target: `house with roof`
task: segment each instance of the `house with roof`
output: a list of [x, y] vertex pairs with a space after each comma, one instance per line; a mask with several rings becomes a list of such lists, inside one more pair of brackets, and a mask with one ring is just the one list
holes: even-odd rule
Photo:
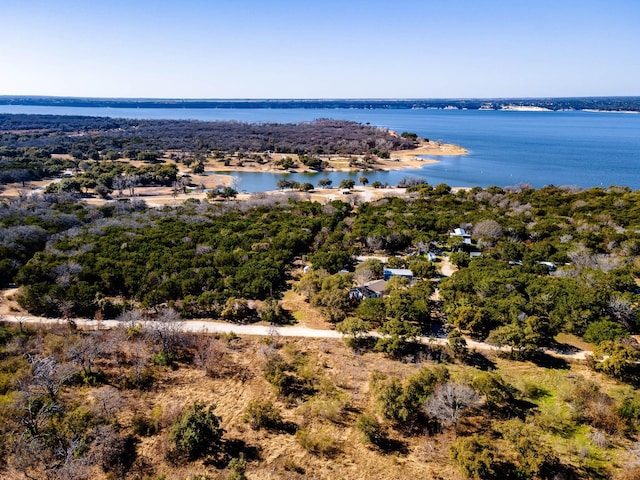
[[463, 242], [464, 245], [471, 245], [471, 234], [470, 234], [463, 228], [458, 227], [460, 228], [455, 228], [454, 230], [449, 232], [449, 237], [454, 238], [454, 237], [461, 238]]
[[392, 277], [397, 276], [406, 278], [410, 281], [413, 281], [413, 272], [409, 269], [389, 269], [383, 269], [383, 278], [386, 282]]
[[379, 298], [380, 296], [376, 292], [365, 285], [359, 286], [351, 288], [348, 294], [350, 300], [357, 301], [361, 301], [367, 298]]

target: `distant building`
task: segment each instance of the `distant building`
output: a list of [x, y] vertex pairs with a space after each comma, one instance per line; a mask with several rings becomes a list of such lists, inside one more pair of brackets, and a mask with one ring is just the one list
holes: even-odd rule
[[457, 237], [462, 238], [464, 244], [467, 245], [471, 245], [471, 235], [463, 228], [455, 228], [454, 230], [449, 232], [449, 237]]
[[412, 281], [413, 279], [413, 274], [411, 270], [407, 269], [384, 269], [383, 274], [383, 280], [387, 281], [394, 276], [398, 276], [406, 278]]
[[552, 272], [556, 270], [556, 268], [554, 264], [552, 262], [548, 261], [539, 261], [538, 264], [546, 266], [549, 272]]
[[381, 279], [369, 282], [362, 286], [354, 287], [349, 290], [349, 298], [354, 301], [361, 301], [367, 298], [382, 298], [385, 294], [387, 282]]
[[377, 298], [382, 298], [386, 290], [387, 284], [388, 283], [384, 280], [380, 279], [378, 280], [374, 280], [367, 283], [365, 285], [376, 294]]
[[367, 286], [359, 286], [350, 289], [348, 295], [351, 300], [360, 301], [364, 300], [366, 298], [379, 298], [378, 294]]

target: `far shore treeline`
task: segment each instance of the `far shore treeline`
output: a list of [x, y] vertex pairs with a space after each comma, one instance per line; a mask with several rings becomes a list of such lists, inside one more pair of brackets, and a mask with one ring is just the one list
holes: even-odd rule
[[541, 108], [552, 110], [591, 110], [614, 111], [640, 111], [640, 97], [564, 97], [542, 98], [495, 98], [455, 99], [195, 99], [97, 98], [28, 96], [0, 96], [0, 105], [54, 106], [61, 107], [100, 107], [123, 108], [185, 108], [256, 109], [260, 108], [277, 109], [301, 108], [316, 109], [338, 108], [351, 109], [404, 109], [427, 108], [498, 109], [508, 106], [521, 106]]

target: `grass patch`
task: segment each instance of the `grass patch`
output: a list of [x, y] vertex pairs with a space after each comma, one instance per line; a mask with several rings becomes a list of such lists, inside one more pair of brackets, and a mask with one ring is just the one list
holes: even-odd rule
[[306, 312], [298, 311], [294, 311], [296, 312], [292, 312], [292, 315], [295, 320], [300, 323], [306, 321], [307, 317], [305, 313]]
[[595, 345], [585, 341], [581, 338], [571, 334], [563, 333], [559, 333], [554, 339], [560, 344], [565, 344], [582, 350], [589, 351], [594, 351]]

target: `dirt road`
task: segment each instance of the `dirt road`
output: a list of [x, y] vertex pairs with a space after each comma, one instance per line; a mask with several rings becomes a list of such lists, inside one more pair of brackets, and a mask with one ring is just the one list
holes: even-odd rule
[[[342, 335], [334, 330], [314, 329], [306, 327], [295, 326], [244, 325], [221, 322], [197, 320], [182, 321], [182, 330], [189, 332], [218, 333], [234, 333], [238, 335], [266, 336], [321, 338], [330, 338], [341, 339]], [[29, 324], [64, 324], [65, 320], [28, 316], [17, 316], [5, 315], [3, 319], [10, 322]], [[122, 323], [115, 320], [98, 321], [86, 319], [74, 319], [75, 324], [80, 327], [92, 329], [98, 329], [103, 328], [107, 329], [119, 327]], [[556, 357], [572, 360], [583, 360], [593, 352], [579, 351], [568, 353], [561, 352], [554, 350], [545, 350], [544, 353]], [[498, 347], [482, 342], [466, 339], [469, 350], [494, 351], [500, 350]], [[443, 337], [420, 336], [419, 341], [425, 344], [447, 345], [447, 339]], [[380, 336], [375, 332], [371, 332], [371, 336]]]

